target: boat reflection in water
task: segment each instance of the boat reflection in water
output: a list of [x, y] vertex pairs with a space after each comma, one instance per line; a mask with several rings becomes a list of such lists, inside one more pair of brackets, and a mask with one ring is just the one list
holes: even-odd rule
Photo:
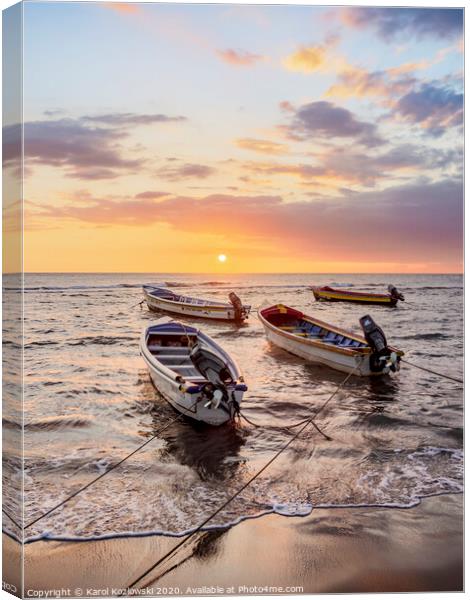
[[[244, 460], [239, 458], [240, 450], [245, 443], [248, 432], [244, 429], [235, 427], [231, 422], [216, 428], [187, 419], [182, 419], [160, 435], [165, 442], [165, 446], [160, 456], [162, 461], [167, 457], [173, 457], [179, 464], [187, 466], [194, 470], [202, 480], [225, 480], [233, 477]], [[155, 416], [154, 423], [155, 431], [161, 427], [160, 417]]]

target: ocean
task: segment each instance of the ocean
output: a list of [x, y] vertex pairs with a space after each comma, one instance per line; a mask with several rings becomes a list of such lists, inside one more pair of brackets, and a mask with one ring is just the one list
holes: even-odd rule
[[[154, 388], [139, 353], [140, 331], [160, 316], [136, 305], [142, 298], [142, 283], [163, 283], [188, 295], [224, 299], [234, 290], [254, 311], [244, 325], [189, 319], [233, 355], [243, 371], [248, 387], [241, 409], [258, 427], [243, 422], [214, 428], [182, 419], [172, 423], [160, 436], [96, 484], [25, 531], [26, 540], [85, 540], [157, 534], [179, 536], [191, 531], [238, 489], [287, 441], [292, 432], [277, 428], [303, 419], [319, 408], [344, 378], [344, 374], [309, 363], [267, 343], [255, 309], [265, 302], [282, 302], [334, 324], [360, 331], [359, 318], [368, 312], [384, 330], [389, 343], [403, 350], [410, 361], [461, 379], [463, 375], [463, 278], [459, 275], [337, 275], [287, 274], [246, 275], [126, 274], [30, 274], [25, 276], [24, 427], [24, 523], [29, 523], [114, 464], [175, 417], [175, 413]], [[308, 515], [318, 507], [363, 507], [406, 508], [417, 505], [423, 497], [463, 492], [463, 386], [404, 364], [399, 373], [389, 377], [350, 379], [317, 420], [330, 442], [310, 428], [206, 528], [224, 527], [270, 513], [291, 516]], [[374, 292], [384, 291], [391, 282], [406, 296], [396, 308], [315, 302], [308, 285], [327, 285]], [[6, 482], [19, 487], [22, 468], [17, 456], [7, 456], [3, 457]], [[7, 430], [20, 431], [19, 411], [7, 405], [3, 423]], [[5, 509], [21, 521], [19, 507], [7, 495]], [[20, 535], [15, 525], [4, 516], [4, 531], [13, 537]], [[4, 277], [5, 296], [15, 296], [14, 280]]]

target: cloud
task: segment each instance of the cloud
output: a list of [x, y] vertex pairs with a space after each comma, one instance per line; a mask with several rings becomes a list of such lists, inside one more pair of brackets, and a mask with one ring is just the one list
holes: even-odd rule
[[290, 112], [295, 112], [295, 108], [289, 101], [285, 100], [286, 101], [281, 101], [279, 104], [281, 111], [289, 113]]
[[[68, 176], [81, 179], [107, 179], [116, 177], [124, 172], [134, 171], [142, 167], [145, 162], [141, 159], [127, 159], [122, 157], [121, 152], [120, 141], [125, 137], [125, 133], [102, 128], [85, 126], [80, 120], [74, 119], [53, 120], [26, 122], [24, 126], [24, 142], [25, 162], [28, 167], [40, 164], [56, 167], [64, 168]], [[15, 140], [21, 128], [19, 124], [4, 127], [4, 134], [6, 138], [6, 146], [4, 150], [7, 167], [12, 149], [8, 140]]]
[[81, 118], [81, 121], [119, 127], [123, 127], [143, 125], [148, 125], [157, 123], [180, 122], [188, 120], [183, 116], [170, 116], [162, 114], [145, 114], [123, 113], [114, 113], [110, 114], [91, 116], [85, 116]]
[[236, 66], [251, 66], [264, 59], [261, 55], [255, 54], [241, 50], [227, 49], [225, 50], [218, 50], [217, 53], [220, 59], [228, 64]]
[[335, 37], [329, 37], [324, 44], [312, 45], [308, 46], [304, 45], [290, 55], [283, 59], [282, 63], [287, 70], [309, 73], [320, 71], [329, 71], [333, 69], [335, 60], [330, 54], [331, 49], [337, 44], [338, 39]]
[[13, 167], [16, 169], [21, 169], [22, 145], [22, 130], [19, 124], [4, 126], [2, 129], [2, 161], [4, 168]]
[[289, 70], [307, 73], [311, 73], [316, 71], [323, 70], [328, 66], [327, 55], [327, 50], [322, 46], [303, 46], [292, 54], [285, 58], [282, 62], [285, 67]]
[[419, 39], [425, 37], [450, 38], [461, 35], [463, 31], [463, 9], [417, 8], [355, 7], [347, 7], [340, 9], [341, 19], [348, 25], [358, 28], [373, 27], [385, 41], [390, 41], [396, 38], [406, 39], [413, 35]]
[[[121, 142], [129, 136], [128, 129], [135, 126], [162, 123], [186, 121], [184, 116], [169, 116], [161, 114], [112, 113], [103, 115], [85, 116], [78, 118], [64, 118], [33, 121], [24, 123], [24, 146], [26, 167], [37, 165], [46, 165], [65, 169], [67, 177], [88, 180], [113, 179], [122, 174], [135, 171], [144, 166], [145, 161], [139, 158], [129, 159], [123, 157]], [[4, 143], [3, 152], [4, 165], [8, 167], [14, 161], [14, 154], [19, 151], [15, 142], [22, 133], [19, 123], [3, 128]], [[58, 111], [49, 111], [50, 116]]]
[[235, 140], [235, 144], [240, 148], [253, 151], [258, 153], [274, 155], [284, 154], [289, 150], [285, 144], [262, 139], [244, 138], [240, 138]]
[[65, 111], [62, 109], [51, 109], [43, 111], [43, 114], [48, 117], [57, 117], [57, 116], [65, 114]]
[[42, 218], [70, 219], [91, 224], [147, 226], [158, 223], [170, 225], [177, 230], [200, 234], [218, 234], [239, 242], [257, 240], [269, 245], [275, 250], [281, 242], [294, 255], [320, 260], [325, 255], [330, 260], [364, 260], [372, 262], [402, 262], [407, 264], [411, 261], [439, 262], [460, 261], [462, 252], [463, 184], [450, 179], [432, 183], [416, 183], [411, 185], [391, 187], [382, 191], [364, 192], [336, 199], [287, 203], [278, 196], [243, 196], [215, 194], [200, 198], [176, 196], [160, 200], [144, 199], [140, 200], [90, 199], [60, 207], [42, 207]]
[[395, 112], [401, 116], [406, 122], [420, 125], [427, 130], [431, 135], [438, 136], [442, 135], [448, 128], [463, 125], [463, 94], [455, 92], [452, 88], [438, 86], [434, 83], [422, 84], [418, 91], [412, 91], [401, 98], [395, 106]]
[[215, 173], [215, 169], [206, 165], [190, 163], [186, 163], [184, 164], [172, 167], [164, 167], [158, 171], [158, 176], [171, 181], [178, 181], [186, 179], [204, 179]]
[[356, 97], [381, 96], [388, 98], [403, 94], [409, 91], [416, 82], [416, 79], [409, 75], [415, 65], [408, 64], [382, 71], [370, 72], [364, 69], [350, 65], [346, 66], [339, 72], [337, 83], [333, 84], [326, 92], [326, 97], [339, 97], [343, 98]]
[[378, 136], [376, 125], [358, 120], [352, 112], [326, 101], [319, 101], [304, 105], [297, 109], [291, 122], [286, 130], [293, 138], [302, 140], [322, 138], [348, 138], [366, 146], [376, 146], [385, 142]]
[[157, 199], [165, 196], [169, 196], [167, 192], [155, 191], [147, 191], [136, 194], [134, 197], [137, 199]]
[[102, 3], [103, 6], [124, 14], [136, 14], [140, 12], [142, 8], [138, 4], [126, 2], [127, 3], [111, 2]]
[[331, 187], [337, 190], [346, 184], [371, 187], [381, 180], [388, 179], [393, 175], [415, 177], [428, 171], [435, 176], [436, 170], [444, 169], [447, 173], [453, 168], [457, 175], [462, 159], [461, 153], [455, 150], [424, 149], [420, 146], [409, 144], [403, 144], [384, 153], [371, 155], [363, 152], [342, 148], [334, 148], [321, 153], [316, 153], [311, 156], [315, 164], [295, 164], [260, 162], [248, 162], [243, 165], [244, 170], [255, 176], [275, 176], [279, 175], [296, 177], [310, 185]]

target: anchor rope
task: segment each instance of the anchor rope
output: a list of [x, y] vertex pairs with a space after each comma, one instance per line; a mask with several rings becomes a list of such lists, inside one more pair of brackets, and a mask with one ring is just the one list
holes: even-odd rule
[[153, 435], [127, 455], [104, 472], [74, 492], [55, 506], [51, 508], [41, 515], [34, 519], [24, 526], [24, 530], [30, 527], [70, 501], [72, 499], [93, 485], [101, 479], [117, 468], [130, 458], [137, 453], [154, 440], [171, 425], [182, 417], [182, 414], [178, 414], [175, 418], [171, 419], [166, 425], [161, 428]]
[[[198, 533], [206, 525], [235, 499], [253, 482], [296, 440], [326, 407], [339, 391], [347, 382], [353, 374], [357, 367], [356, 365], [337, 386], [332, 393], [321, 406], [305, 423], [261, 468], [220, 506], [203, 521], [200, 525], [160, 558], [131, 583], [125, 589], [130, 590], [145, 577], [161, 564], [174, 555], [178, 550]], [[124, 592], [118, 595], [123, 596]], [[158, 578], [153, 581], [158, 581]]]
[[454, 381], [458, 383], [463, 384], [463, 380], [452, 376], [447, 375], [422, 366], [411, 362], [402, 358], [401, 357], [401, 361], [409, 365], [422, 370], [433, 374], [449, 380]]
[[22, 528], [16, 520], [12, 517], [8, 511], [6, 511], [2, 506], [2, 511], [13, 523], [13, 524], [21, 530]]
[[[311, 417], [307, 417], [296, 423], [289, 425], [279, 426], [257, 423], [248, 418], [242, 411], [237, 412], [241, 418], [251, 425], [256, 428], [270, 429], [287, 430], [293, 429], [299, 426], [304, 424]], [[319, 425], [314, 424], [314, 425], [318, 432], [322, 435], [329, 440], [332, 439], [324, 433], [318, 426]]]

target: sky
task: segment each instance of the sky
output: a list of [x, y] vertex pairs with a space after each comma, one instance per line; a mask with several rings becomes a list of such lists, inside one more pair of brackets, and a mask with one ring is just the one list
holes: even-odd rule
[[[441, 273], [462, 271], [463, 195], [463, 11], [459, 9], [212, 5], [28, 2], [24, 6], [24, 270], [34, 272], [360, 272]], [[15, 143], [20, 131], [16, 116], [4, 122], [4, 166], [12, 171], [18, 168]]]

